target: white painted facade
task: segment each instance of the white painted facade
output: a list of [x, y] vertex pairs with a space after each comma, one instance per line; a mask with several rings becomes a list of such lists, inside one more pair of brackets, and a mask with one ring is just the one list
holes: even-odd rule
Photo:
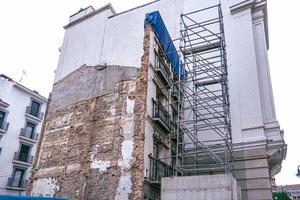
[[[262, 0], [221, 0], [225, 31], [229, 84], [230, 107], [233, 144], [235, 151], [260, 147], [267, 150], [269, 169], [272, 177], [279, 172], [281, 163], [285, 157], [286, 149], [282, 132], [276, 119], [275, 108], [273, 98], [267, 51], [268, 45], [268, 39], [266, 1]], [[143, 53], [144, 19], [146, 13], [159, 10], [172, 39], [180, 37], [180, 14], [197, 10], [218, 4], [219, 0], [159, 0], [122, 13], [116, 14], [110, 4], [75, 20], [65, 27], [66, 31], [56, 72], [55, 83], [83, 65], [96, 65], [101, 64], [140, 67]], [[145, 140], [145, 158], [152, 150], [152, 126], [147, 121]], [[151, 118], [152, 103], [150, 97], [155, 96], [155, 92], [149, 83], [147, 103], [147, 113]], [[152, 81], [151, 75], [150, 73], [148, 82]], [[179, 47], [178, 41], [174, 46]], [[145, 166], [148, 165], [146, 160]]]
[[[275, 114], [267, 53], [268, 40], [266, 15], [265, 10], [265, 1], [251, 0], [244, 1], [240, 0], [221, 0], [223, 10], [226, 42], [231, 107], [232, 127], [233, 139], [234, 143], [240, 146], [250, 145], [251, 141], [260, 141], [265, 144], [269, 136], [274, 139], [282, 140]], [[92, 15], [74, 21], [65, 27], [66, 31], [56, 74], [55, 83], [84, 64], [91, 65], [103, 64], [140, 67], [140, 62], [143, 51], [144, 18], [146, 13], [159, 10], [171, 36], [174, 39], [178, 38], [180, 33], [180, 14], [208, 7], [216, 4], [220, 1], [204, 0], [200, 1], [196, 0], [159, 0], [123, 13], [115, 14], [110, 5], [102, 7]]]
[[[26, 113], [26, 108], [31, 105], [32, 100], [40, 102], [40, 108], [39, 113], [45, 113], [47, 103], [47, 99], [40, 95], [38, 93], [27, 88], [7, 77], [0, 75], [0, 110], [6, 113], [4, 122], [9, 124], [7, 130], [0, 129], [0, 146], [1, 150], [0, 155], [0, 194], [20, 195], [24, 195], [26, 191], [26, 183], [19, 187], [12, 187], [8, 185], [8, 178], [14, 177], [13, 176], [15, 168], [20, 168], [26, 171], [24, 178], [26, 179], [30, 178], [31, 164], [30, 156], [35, 156], [38, 136], [37, 136], [41, 131], [43, 119], [42, 115], [40, 115], [41, 119], [38, 118]], [[15, 159], [14, 154], [20, 150], [20, 144], [25, 144], [30, 146], [28, 162], [22, 162]], [[36, 124], [33, 138], [24, 137], [20, 136], [21, 130], [25, 128], [27, 120], [28, 121]]]

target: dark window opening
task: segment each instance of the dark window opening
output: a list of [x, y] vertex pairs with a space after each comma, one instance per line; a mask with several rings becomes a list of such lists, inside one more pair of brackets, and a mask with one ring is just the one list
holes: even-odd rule
[[4, 123], [6, 113], [2, 111], [0, 111], [0, 128], [3, 129], [4, 129], [4, 125], [5, 121]]
[[39, 116], [40, 105], [41, 104], [35, 101], [32, 101], [30, 109], [30, 114], [37, 117]]
[[21, 144], [20, 152], [19, 153], [18, 160], [23, 162], [27, 162], [29, 157], [30, 150], [30, 146], [23, 144]]
[[25, 171], [22, 169], [15, 169], [14, 173], [12, 179], [13, 177], [12, 184], [10, 184], [14, 187], [22, 187], [22, 183], [24, 178]]
[[29, 122], [26, 123], [25, 137], [33, 139], [34, 137], [35, 130], [36, 124]]

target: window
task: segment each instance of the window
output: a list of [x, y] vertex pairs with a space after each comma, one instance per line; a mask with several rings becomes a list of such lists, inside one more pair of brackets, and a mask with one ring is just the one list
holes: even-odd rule
[[167, 151], [166, 150], [164, 147], [164, 146], [159, 139], [154, 138], [153, 145], [153, 158], [158, 159], [167, 157], [165, 156], [167, 155], [165, 155]]
[[177, 121], [178, 115], [177, 111], [173, 108], [172, 109], [172, 119], [175, 123]]
[[166, 101], [165, 97], [161, 89], [157, 86], [156, 87], [156, 100], [158, 101], [162, 104], [164, 104]]
[[38, 102], [33, 100], [31, 104], [30, 110], [30, 114], [37, 117], [39, 116], [40, 105], [42, 105]]
[[25, 137], [33, 139], [34, 137], [36, 124], [35, 124], [31, 122], [27, 122], [26, 125], [25, 133]]
[[19, 153], [18, 160], [24, 162], [28, 162], [28, 158], [30, 153], [30, 148], [31, 148], [30, 146], [25, 144], [21, 144], [21, 147]]
[[157, 159], [159, 155], [159, 146], [157, 142], [155, 140], [153, 143], [153, 158]]
[[4, 111], [0, 111], [0, 128], [2, 129], [6, 128], [4, 126], [5, 124], [5, 120], [4, 122], [6, 113]]
[[11, 185], [13, 187], [22, 187], [22, 183], [24, 178], [25, 171], [24, 169], [20, 169], [16, 168], [13, 174]]
[[171, 153], [172, 161], [172, 168], [175, 169], [176, 169], [176, 152], [172, 151]]

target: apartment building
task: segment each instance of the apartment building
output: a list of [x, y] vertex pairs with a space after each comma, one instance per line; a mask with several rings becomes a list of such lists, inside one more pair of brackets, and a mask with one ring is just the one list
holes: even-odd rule
[[121, 13], [116, 13], [110, 3], [96, 10], [92, 7], [85, 8], [70, 16], [70, 22], [65, 26], [65, 34], [45, 122], [45, 128], [27, 194], [38, 196], [50, 196], [74, 199], [188, 199], [272, 199], [271, 180], [280, 170], [282, 161], [286, 154], [286, 144], [275, 113], [267, 53], [268, 43], [267, 2], [262, 0], [224, 0], [220, 1], [208, 0], [158, 0]]
[[20, 84], [14, 81], [10, 78], [2, 74], [0, 76], [0, 155], [0, 194], [18, 195], [22, 195], [26, 194], [27, 184], [36, 150], [37, 143], [39, 138], [39, 134], [41, 130], [43, 119], [43, 115], [45, 111], [47, 100], [46, 98], [42, 96], [36, 91], [31, 90]]

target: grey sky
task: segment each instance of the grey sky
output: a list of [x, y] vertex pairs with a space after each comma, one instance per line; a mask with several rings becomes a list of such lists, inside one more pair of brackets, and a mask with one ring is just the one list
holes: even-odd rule
[[[47, 97], [52, 85], [59, 54], [58, 49], [62, 43], [64, 32], [63, 25], [67, 24], [69, 16], [79, 10], [79, 8], [92, 5], [96, 8], [100, 7], [107, 3], [111, 2], [118, 13], [122, 11], [151, 1], [147, 0], [64, 0], [53, 0], [49, 1], [33, 0], [22, 1], [20, 0], [12, 0], [8, 1], [0, 1], [1, 12], [0, 13], [0, 22], [1, 26], [0, 37], [0, 44], [1, 62], [0, 73], [4, 73], [17, 81], [20, 79], [23, 70], [25, 70], [27, 75], [23, 78], [22, 84], [38, 91], [43, 95]], [[281, 173], [277, 177], [277, 184], [283, 184], [300, 183], [300, 179], [295, 176], [297, 167], [300, 163], [300, 143], [300, 134], [297, 127], [300, 111], [300, 94], [299, 83], [300, 65], [297, 59], [300, 57], [299, 52], [300, 43], [298, 38], [300, 37], [300, 29], [299, 24], [300, 14], [299, 10], [300, 4], [300, 0], [288, 0], [284, 1], [268, 0], [269, 30], [270, 44], [269, 57], [277, 117], [281, 125], [281, 128], [285, 130], [285, 139], [288, 144], [288, 151], [287, 158], [283, 163], [283, 168]]]

